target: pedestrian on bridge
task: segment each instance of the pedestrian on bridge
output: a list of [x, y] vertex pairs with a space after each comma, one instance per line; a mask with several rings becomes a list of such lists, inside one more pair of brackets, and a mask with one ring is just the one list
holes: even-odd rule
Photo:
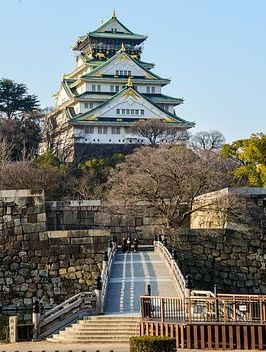
[[127, 239], [124, 237], [122, 240], [122, 245], [121, 245], [123, 253], [125, 253], [127, 250]]
[[131, 241], [129, 236], [127, 239], [127, 251], [130, 252], [131, 252]]
[[134, 252], [136, 253], [138, 250], [138, 240], [136, 237], [133, 242]]

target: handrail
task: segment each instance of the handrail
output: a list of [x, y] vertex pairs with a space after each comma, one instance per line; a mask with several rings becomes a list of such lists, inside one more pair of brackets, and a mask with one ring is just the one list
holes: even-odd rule
[[88, 314], [93, 314], [96, 310], [96, 297], [94, 293], [90, 292], [80, 292], [50, 310], [40, 317], [40, 321], [38, 327], [40, 333], [42, 333], [49, 327], [59, 322], [61, 322], [75, 313], [77, 314], [82, 312], [86, 312]]
[[106, 264], [103, 268], [101, 275], [102, 283], [102, 298], [101, 307], [104, 307], [105, 301], [106, 301], [107, 289], [110, 275], [111, 271], [111, 267], [117, 250], [117, 246], [116, 242], [112, 242], [112, 248], [109, 248], [108, 259], [107, 263]]
[[196, 322], [205, 322], [225, 324], [228, 323], [245, 323], [266, 324], [266, 295], [251, 298], [247, 295], [242, 297], [236, 298], [232, 294], [231, 299], [228, 297], [224, 298], [220, 297], [196, 297], [182, 298], [170, 297], [148, 296], [141, 296], [141, 319], [163, 322], [183, 322], [187, 323]]
[[154, 248], [155, 252], [159, 253], [159, 254], [166, 263], [167, 264], [169, 269], [172, 273], [173, 275], [176, 288], [180, 297], [183, 298], [185, 297], [185, 288], [186, 286], [185, 279], [181, 271], [176, 262], [172, 258], [172, 256], [168, 250], [166, 246], [165, 246], [159, 241], [154, 241]]

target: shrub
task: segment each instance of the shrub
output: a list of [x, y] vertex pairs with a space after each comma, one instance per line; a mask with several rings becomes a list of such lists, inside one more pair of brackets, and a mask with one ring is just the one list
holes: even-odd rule
[[143, 336], [141, 337], [131, 337], [130, 340], [130, 352], [176, 352], [176, 343], [175, 338], [166, 337], [154, 336]]

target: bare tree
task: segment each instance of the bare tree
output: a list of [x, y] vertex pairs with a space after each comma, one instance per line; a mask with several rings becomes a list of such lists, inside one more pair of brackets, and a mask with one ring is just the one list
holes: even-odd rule
[[149, 119], [145, 120], [140, 120], [135, 122], [132, 127], [132, 131], [137, 134], [147, 139], [151, 147], [158, 147], [159, 144], [168, 143], [176, 143], [179, 141], [184, 141], [188, 140], [188, 132], [179, 128], [179, 127], [171, 125], [162, 121], [158, 119]]
[[64, 163], [72, 159], [73, 153], [73, 144], [72, 140], [69, 135], [69, 128], [67, 125], [59, 127], [57, 123], [56, 118], [52, 116], [44, 115], [42, 122], [42, 139], [40, 151], [41, 154], [45, 152], [50, 152], [59, 160]]
[[46, 194], [49, 198], [56, 198], [61, 195], [62, 189], [62, 183], [63, 183], [61, 171], [58, 168], [49, 166], [41, 168], [38, 168], [36, 164], [32, 161], [23, 161], [19, 162], [13, 162], [1, 165], [0, 170], [0, 189], [44, 189]]
[[[193, 205], [194, 199], [199, 195], [225, 187], [228, 183], [228, 176], [221, 165], [222, 159], [215, 153], [206, 153], [202, 156], [183, 146], [175, 146], [168, 148], [164, 147], [152, 148], [147, 147], [139, 149], [133, 154], [128, 156], [125, 163], [119, 164], [113, 172], [109, 181], [109, 186], [110, 190], [107, 195], [108, 205], [117, 211], [121, 210], [125, 210], [132, 213], [136, 213], [142, 209], [150, 209], [161, 215], [165, 221], [167, 228], [176, 225], [182, 225], [194, 210]], [[184, 202], [186, 205], [186, 210], [181, 214], [178, 213]]]
[[225, 142], [225, 138], [221, 132], [214, 130], [210, 130], [212, 131], [202, 131], [195, 134], [191, 137], [190, 142], [191, 146], [196, 149], [201, 150], [219, 150]]
[[1, 138], [0, 141], [0, 164], [4, 164], [12, 161], [12, 155], [14, 146], [13, 144], [8, 142], [6, 138]]

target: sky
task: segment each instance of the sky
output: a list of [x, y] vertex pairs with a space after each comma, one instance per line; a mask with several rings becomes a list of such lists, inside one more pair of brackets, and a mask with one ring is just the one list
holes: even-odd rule
[[57, 91], [63, 74], [72, 71], [75, 65], [75, 53], [70, 49], [78, 37], [97, 28], [101, 19], [106, 20], [110, 17], [114, 7], [118, 19], [134, 32], [149, 35], [145, 43], [142, 60], [156, 63], [154, 72], [161, 76], [172, 80], [170, 85], [165, 86], [162, 93], [177, 97], [184, 97], [184, 104], [176, 108], [177, 115], [187, 120], [196, 122], [196, 126], [191, 133], [204, 130], [220, 130], [229, 142], [242, 138], [247, 138], [253, 133], [266, 131], [266, 0], [133, 0], [0, 0], [0, 78], [7, 78], [27, 84], [30, 93], [38, 96], [42, 107], [54, 105], [52, 95]]

